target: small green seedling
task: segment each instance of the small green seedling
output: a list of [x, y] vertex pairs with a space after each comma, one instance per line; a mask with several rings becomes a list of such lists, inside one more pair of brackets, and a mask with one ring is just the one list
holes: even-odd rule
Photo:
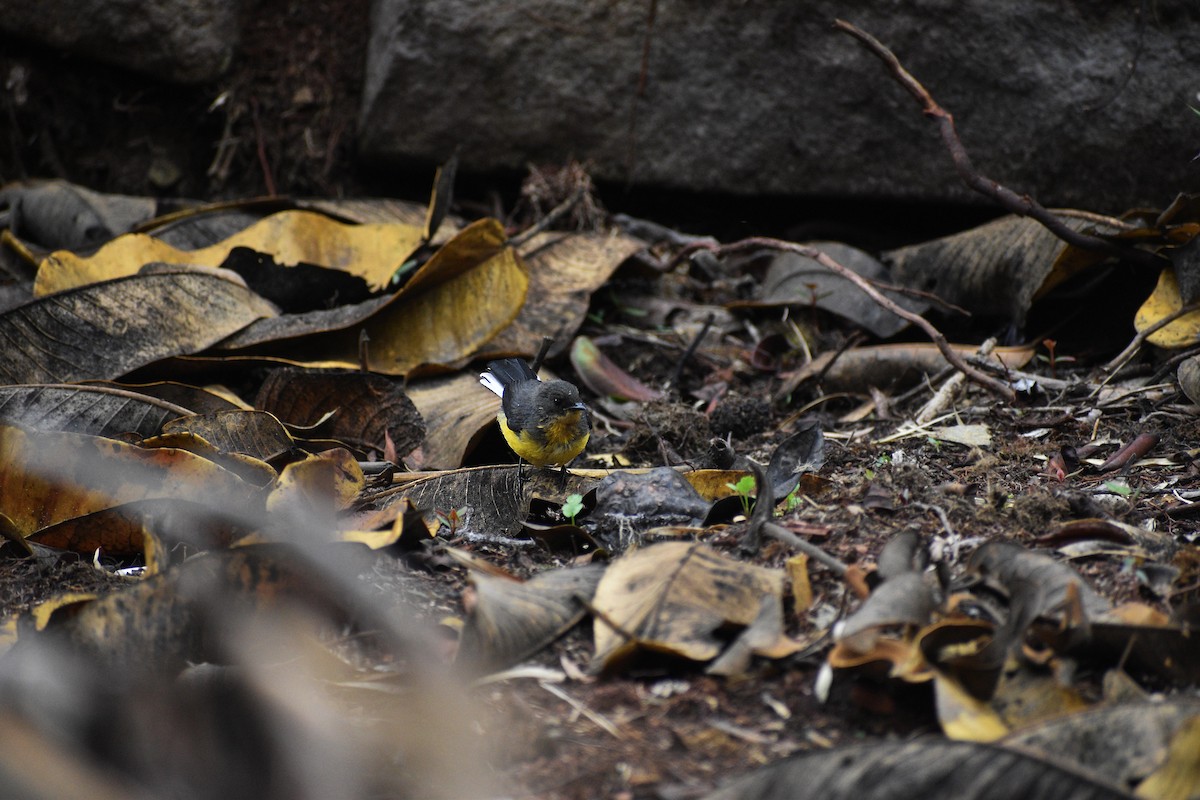
[[581, 494], [571, 494], [566, 499], [561, 508], [563, 515], [569, 520], [572, 525], [576, 525], [576, 517], [583, 509], [583, 499]]
[[1128, 497], [1133, 493], [1133, 489], [1127, 485], [1112, 481], [1108, 481], [1104, 485], [1106, 489], [1123, 497]]
[[740, 498], [743, 509], [744, 515], [750, 517], [750, 499], [755, 489], [755, 478], [751, 475], [745, 475], [736, 484], [727, 482], [726, 486], [734, 492]]
[[448, 538], [454, 537], [466, 511], [466, 506], [456, 509], [452, 509], [448, 512], [436, 511], [435, 517], [439, 524], [449, 529]]

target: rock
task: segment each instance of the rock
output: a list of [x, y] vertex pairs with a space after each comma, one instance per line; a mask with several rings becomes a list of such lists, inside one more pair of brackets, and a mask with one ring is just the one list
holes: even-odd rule
[[156, 0], [150, 3], [130, 0], [0, 0], [0, 31], [39, 42], [64, 51], [145, 73], [174, 83], [193, 84], [209, 82], [220, 76], [230, 63], [238, 37], [241, 0]]
[[1020, 193], [1031, 193], [1043, 202], [1115, 213], [1137, 205], [1165, 206], [1179, 189], [1200, 141], [1200, 120], [1187, 107], [1197, 86], [1180, 77], [1194, 74], [1194, 53], [1200, 50], [1198, 12], [1186, 4], [1100, 4], [927, 0], [901, 4], [855, 0], [603, 3], [548, 0], [481, 6], [471, 0], [374, 0], [359, 149], [369, 162], [440, 163], [461, 143], [464, 170], [523, 169], [527, 163], [589, 160], [596, 178], [697, 190], [984, 202], [959, 181], [935, 126], [870, 53], [831, 24], [835, 16], [848, 19], [886, 43], [954, 118], [977, 167]]

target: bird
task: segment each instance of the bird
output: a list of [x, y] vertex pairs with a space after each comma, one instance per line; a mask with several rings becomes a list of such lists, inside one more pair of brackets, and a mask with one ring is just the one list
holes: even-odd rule
[[591, 426], [588, 407], [581, 401], [577, 386], [565, 380], [541, 381], [528, 363], [518, 357], [490, 361], [480, 376], [480, 383], [502, 399], [497, 418], [503, 436], [519, 459], [518, 477], [521, 462], [528, 462], [536, 467], [560, 466], [565, 481], [566, 465], [583, 451], [589, 439]]

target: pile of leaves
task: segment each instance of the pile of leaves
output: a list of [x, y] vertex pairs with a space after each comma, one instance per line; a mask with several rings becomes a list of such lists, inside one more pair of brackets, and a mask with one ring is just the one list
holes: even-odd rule
[[[716, 242], [629, 218], [603, 219], [577, 164], [563, 186], [537, 181], [539, 224], [447, 217], [445, 179], [427, 206], [387, 200], [273, 201], [169, 206], [50, 181], [5, 186], [0, 321], [0, 529], [8, 593], [9, 633], [0, 665], [4, 786], [48, 798], [67, 785], [101, 796], [266, 797], [487, 796], [503, 785], [536, 796], [745, 797], [1200, 797], [1200, 654], [1191, 637], [1200, 597], [1192, 345], [1197, 335], [1193, 249], [1200, 208], [1191, 198], [1119, 220], [1066, 211], [1066, 224], [1161, 257], [1164, 266], [1129, 307], [1125, 352], [1069, 346], [1071, 329], [1007, 347], [982, 341], [991, 328], [1024, 333], [1064, 288], [1091, 298], [1127, 278], [1123, 259], [1064, 245], [1033, 221], [1011, 216], [946, 238], [873, 254], [843, 243]], [[547, 336], [547, 370], [579, 383], [592, 409], [593, 439], [569, 475], [517, 468], [495, 427], [498, 399], [477, 384], [488, 358], [533, 355]], [[949, 350], [992, 383], [969, 380], [910, 324], [913, 315], [964, 335]], [[880, 304], [826, 259], [874, 287]]]

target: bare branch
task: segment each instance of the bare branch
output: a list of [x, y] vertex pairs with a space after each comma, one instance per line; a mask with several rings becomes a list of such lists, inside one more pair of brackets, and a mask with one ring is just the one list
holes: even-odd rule
[[923, 113], [937, 122], [943, 141], [960, 176], [968, 187], [991, 198], [1012, 213], [1033, 218], [1065, 243], [1088, 250], [1103, 252], [1139, 265], [1159, 269], [1169, 265], [1168, 261], [1154, 253], [1134, 247], [1121, 246], [1103, 238], [1074, 230], [1028, 195], [1020, 195], [977, 171], [957, 133], [953, 116], [937, 103], [921, 83], [905, 69], [896, 56], [884, 45], [872, 36], [851, 23], [838, 19], [833, 23], [838, 29], [854, 37], [883, 62], [893, 77], [922, 107]]

